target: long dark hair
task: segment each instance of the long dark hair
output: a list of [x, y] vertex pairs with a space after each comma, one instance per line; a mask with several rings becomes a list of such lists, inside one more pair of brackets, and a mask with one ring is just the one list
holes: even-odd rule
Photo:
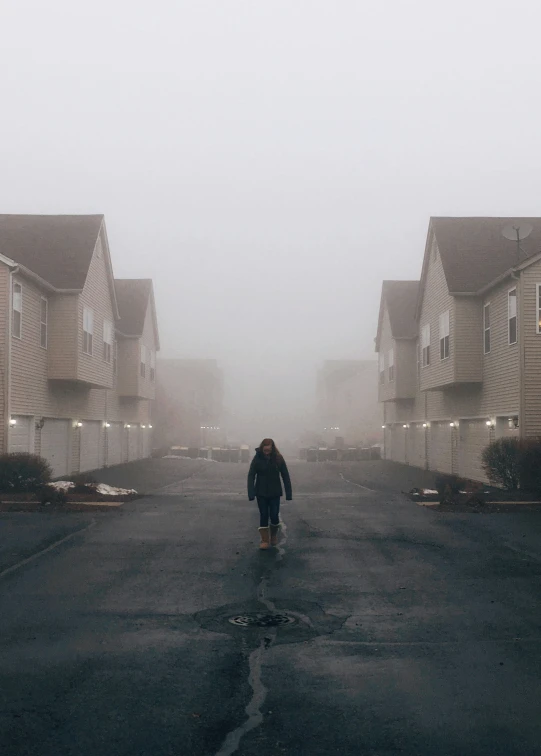
[[263, 453], [263, 447], [270, 445], [271, 447], [271, 458], [275, 463], [279, 463], [283, 458], [275, 443], [273, 439], [269, 438], [264, 438], [257, 450]]

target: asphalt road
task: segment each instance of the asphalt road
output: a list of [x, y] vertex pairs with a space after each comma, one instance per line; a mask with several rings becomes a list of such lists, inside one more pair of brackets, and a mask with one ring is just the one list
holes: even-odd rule
[[[189, 478], [125, 509], [93, 518], [79, 533], [0, 578], [0, 753], [4, 756], [279, 756], [395, 756], [399, 754], [426, 756], [534, 756], [541, 753], [541, 606], [539, 600], [541, 561], [540, 513], [493, 515], [438, 515], [389, 492], [374, 492], [346, 479], [345, 468], [294, 463], [290, 465], [294, 484], [294, 501], [283, 506], [284, 532], [279, 550], [259, 552], [256, 507], [245, 500], [245, 466], [206, 463], [198, 467]], [[231, 624], [256, 615], [277, 616], [285, 625], [254, 627]]]

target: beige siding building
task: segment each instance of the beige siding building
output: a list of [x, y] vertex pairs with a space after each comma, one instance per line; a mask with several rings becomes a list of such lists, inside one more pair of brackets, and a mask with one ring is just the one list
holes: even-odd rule
[[[376, 346], [379, 357], [379, 399], [384, 409], [385, 456], [390, 459], [426, 469], [456, 474], [472, 480], [485, 480], [481, 459], [482, 453], [491, 440], [504, 436], [537, 437], [541, 435], [541, 403], [539, 390], [541, 359], [541, 219], [469, 218], [433, 218], [430, 222], [420, 281], [387, 281], [383, 283]], [[501, 235], [503, 227], [511, 223], [534, 226], [532, 233], [518, 246]]]
[[[128, 340], [137, 351], [145, 343], [145, 359], [154, 366], [159, 343], [151, 281], [114, 281], [103, 216], [0, 216], [0, 357], [2, 369], [2, 427], [0, 433], [0, 450], [34, 452], [49, 460], [56, 476], [89, 470], [147, 456], [151, 449], [152, 418], [151, 407], [154, 398], [155, 372], [148, 371], [143, 378], [141, 364], [125, 364], [123, 346]], [[127, 397], [120, 386], [120, 375], [133, 381], [135, 388]]]

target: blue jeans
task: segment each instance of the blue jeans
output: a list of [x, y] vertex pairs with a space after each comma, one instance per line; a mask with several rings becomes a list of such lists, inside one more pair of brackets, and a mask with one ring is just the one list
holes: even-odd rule
[[279, 523], [280, 497], [267, 498], [258, 496], [257, 499], [260, 516], [260, 527], [267, 527], [269, 524], [269, 516], [270, 518], [270, 523], [277, 526]]

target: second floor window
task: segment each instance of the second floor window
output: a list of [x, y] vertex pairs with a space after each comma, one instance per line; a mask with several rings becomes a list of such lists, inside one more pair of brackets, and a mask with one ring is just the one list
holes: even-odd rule
[[449, 310], [440, 315], [439, 324], [440, 334], [440, 359], [443, 360], [449, 358], [450, 354], [450, 315]]
[[153, 383], [155, 381], [156, 361], [156, 355], [154, 351], [151, 351], [150, 356], [150, 378]]
[[140, 370], [140, 374], [142, 378], [146, 378], [146, 362], [147, 358], [146, 353], [146, 347], [143, 345], [141, 345], [141, 353]]
[[430, 324], [426, 324], [428, 325], [423, 326], [421, 334], [422, 363], [422, 366], [425, 367], [430, 365]]
[[490, 312], [490, 303], [487, 303], [484, 307], [483, 323], [484, 335], [484, 354], [490, 353], [491, 349], [491, 335]]
[[111, 321], [104, 321], [103, 330], [104, 352], [104, 361], [109, 364], [112, 362], [113, 350], [113, 325]]
[[380, 352], [379, 357], [379, 377], [380, 385], [383, 385], [385, 382], [385, 373], [384, 358], [384, 354]]
[[93, 311], [90, 309], [85, 307], [83, 310], [83, 352], [89, 355], [93, 355]]
[[518, 339], [517, 320], [517, 290], [516, 288], [508, 292], [508, 326], [509, 344], [516, 344]]
[[388, 376], [389, 382], [393, 382], [395, 378], [394, 354], [394, 349], [390, 349], [388, 355]]
[[113, 348], [113, 372], [114, 376], [118, 376], [118, 343], [115, 338]]
[[15, 338], [22, 339], [22, 288], [21, 284], [15, 283], [13, 284], [12, 327], [12, 333]]
[[48, 302], [46, 298], [41, 298], [40, 309], [40, 344], [42, 348], [47, 349], [48, 343]]
[[541, 284], [536, 284], [536, 304], [537, 326], [536, 330], [538, 334], [541, 334]]

